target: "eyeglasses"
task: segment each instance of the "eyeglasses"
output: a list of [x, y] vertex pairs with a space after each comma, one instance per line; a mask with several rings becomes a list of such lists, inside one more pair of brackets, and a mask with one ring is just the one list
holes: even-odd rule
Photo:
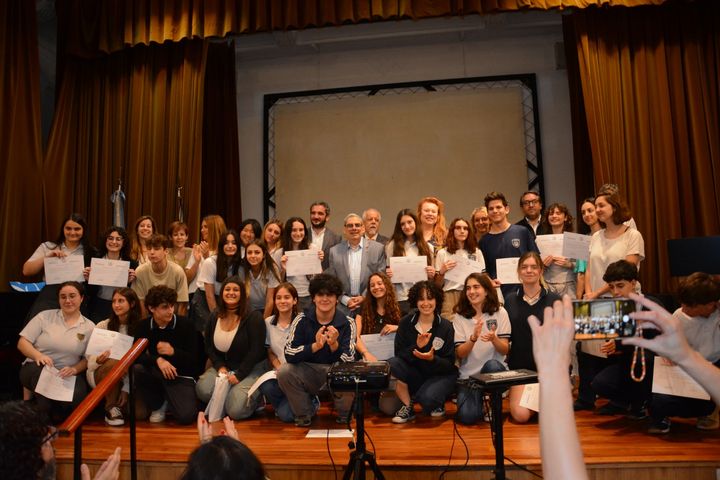
[[537, 204], [539, 204], [539, 200], [527, 200], [522, 202], [522, 205], [527, 206], [533, 206]]
[[351, 229], [352, 228], [360, 228], [364, 225], [361, 223], [355, 223], [353, 224], [347, 224], [346, 223], [345, 228]]

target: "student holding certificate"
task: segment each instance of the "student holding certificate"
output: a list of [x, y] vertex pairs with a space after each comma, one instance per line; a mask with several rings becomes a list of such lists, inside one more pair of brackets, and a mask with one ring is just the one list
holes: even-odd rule
[[[433, 249], [425, 240], [419, 225], [418, 217], [410, 209], [402, 209], [397, 215], [394, 230], [391, 239], [385, 246], [385, 252], [386, 258], [406, 256], [411, 257], [426, 256], [428, 265], [426, 270], [429, 279], [434, 279], [435, 271], [433, 264]], [[408, 302], [408, 293], [413, 283], [394, 283], [397, 299], [402, 315], [407, 314], [411, 308]], [[387, 276], [392, 280], [393, 270], [388, 266], [386, 270]]]
[[437, 252], [435, 263], [436, 272], [435, 283], [442, 288], [444, 293], [443, 310], [441, 314], [444, 318], [452, 319], [454, 309], [463, 290], [463, 284], [445, 278], [445, 274], [456, 266], [457, 262], [454, 257], [458, 256], [485, 263], [482, 253], [470, 236], [470, 224], [462, 218], [455, 218], [451, 223], [445, 242], [445, 247]]
[[367, 334], [376, 334], [387, 335], [396, 331], [401, 317], [400, 309], [395, 296], [395, 291], [389, 278], [381, 272], [377, 272], [370, 275], [368, 282], [369, 295], [366, 296], [361, 307], [361, 313], [355, 317], [357, 334], [356, 345], [356, 351], [362, 356], [362, 360], [369, 361], [377, 361], [376, 357], [368, 350], [361, 336]]
[[83, 299], [84, 290], [82, 284], [72, 281], [60, 284], [58, 294], [59, 310], [45, 310], [33, 317], [20, 333], [18, 348], [26, 358], [20, 370], [20, 381], [24, 388], [24, 399], [29, 400], [35, 391], [44, 367], [52, 367], [58, 370], [59, 377], [64, 379], [75, 377], [72, 400], [68, 402], [55, 401], [37, 393], [34, 394], [39, 409], [49, 413], [54, 420], [61, 420], [77, 406], [87, 393], [87, 386], [83, 374], [88, 364], [83, 355], [94, 326], [92, 322], [81, 314], [80, 309]]
[[[84, 218], [78, 213], [71, 213], [63, 222], [60, 231], [56, 240], [42, 243], [25, 263], [22, 270], [24, 276], [32, 276], [42, 273], [45, 281], [44, 262], [46, 258], [63, 258], [75, 255], [84, 256], [84, 266], [89, 266], [94, 250], [89, 241], [87, 224]], [[31, 308], [26, 318], [27, 320], [31, 319], [41, 311], [59, 308], [58, 300], [58, 285], [46, 285], [43, 289]]]
[[[307, 226], [304, 220], [299, 217], [292, 217], [287, 220], [284, 228], [282, 246], [283, 252], [301, 250], [308, 250], [310, 243]], [[302, 312], [312, 304], [309, 292], [309, 285], [312, 275], [295, 275], [293, 276], [286, 276], [286, 281], [292, 284], [296, 288], [298, 299], [298, 304], [297, 311]], [[287, 254], [281, 257], [281, 265], [284, 272], [288, 258]], [[324, 253], [322, 249], [318, 249], [318, 256], [321, 262], [324, 258]]]
[[[128, 273], [127, 285], [131, 284], [135, 278], [135, 269], [139, 264], [130, 258], [130, 240], [128, 234], [122, 227], [113, 226], [105, 230], [101, 236], [102, 244], [99, 250], [97, 257], [102, 259], [130, 261], [130, 266]], [[91, 320], [96, 323], [108, 318], [112, 312], [111, 303], [112, 297], [116, 287], [100, 285], [90, 300], [90, 308], [89, 315]], [[86, 267], [84, 272], [88, 279], [91, 271], [90, 267]]]
[[[543, 262], [545, 266], [544, 278], [547, 284], [548, 290], [560, 296], [567, 294], [573, 299], [576, 298], [576, 289], [577, 277], [575, 271], [576, 262], [573, 259], [555, 255], [548, 255], [543, 258]], [[566, 205], [559, 203], [554, 203], [549, 206], [543, 219], [539, 230], [548, 234], [560, 235], [564, 232], [572, 232], [573, 228], [573, 218]]]
[[[108, 318], [98, 323], [96, 329], [115, 331], [125, 335], [134, 336], [137, 326], [141, 321], [140, 301], [132, 289], [125, 287], [116, 289], [112, 297], [111, 306], [112, 310]], [[122, 382], [118, 382], [110, 389], [105, 397], [105, 424], [112, 426], [124, 426], [123, 410], [126, 409], [129, 391], [129, 382], [126, 375]], [[103, 380], [114, 366], [118, 363], [119, 359], [111, 358], [109, 350], [97, 355], [87, 355], [88, 368], [86, 374], [88, 383], [92, 389]]]

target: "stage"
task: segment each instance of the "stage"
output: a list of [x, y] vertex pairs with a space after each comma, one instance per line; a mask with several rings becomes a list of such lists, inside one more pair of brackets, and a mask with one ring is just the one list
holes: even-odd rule
[[[720, 430], [702, 431], [695, 428], [695, 420], [674, 420], [670, 434], [656, 436], [647, 434], [648, 420], [637, 421], [618, 416], [607, 417], [588, 412], [577, 412], [576, 418], [588, 471], [591, 479], [670, 479], [717, 480], [720, 470]], [[452, 418], [454, 404], [447, 402], [448, 416], [440, 421], [418, 414], [416, 421], [403, 425], [393, 424], [390, 418], [378, 413], [368, 412], [365, 423], [370, 438], [367, 442], [368, 450], [376, 450], [378, 463], [387, 479], [415, 480], [436, 479], [448, 467], [447, 479], [491, 479], [495, 460], [489, 425], [485, 423], [470, 427], [458, 425], [455, 433]], [[260, 458], [272, 480], [298, 480], [335, 479], [326, 439], [305, 439], [308, 429], [281, 423], [269, 411], [236, 424], [240, 437]], [[177, 426], [170, 418], [163, 424], [138, 423], [137, 438], [140, 479], [169, 479], [179, 477], [190, 452], [199, 444], [195, 426]], [[92, 472], [118, 445], [123, 448], [121, 478], [129, 480], [129, 427], [108, 427], [98, 418], [88, 422], [83, 429], [83, 461], [91, 466]], [[514, 424], [506, 418], [504, 424], [505, 456], [541, 475], [541, 468], [537, 420], [525, 425]], [[59, 479], [72, 479], [73, 438], [69, 437], [55, 441]], [[348, 438], [329, 439], [329, 449], [339, 479], [349, 458]], [[325, 402], [311, 428], [339, 428]], [[538, 478], [506, 462], [507, 476], [513, 480]], [[466, 442], [469, 453], [466, 466], [465, 448], [460, 437]], [[222, 428], [219, 421], [213, 425], [215, 432]]]

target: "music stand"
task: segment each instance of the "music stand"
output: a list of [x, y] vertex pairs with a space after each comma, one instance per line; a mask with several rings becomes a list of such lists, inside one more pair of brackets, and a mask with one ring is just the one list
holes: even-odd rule
[[492, 417], [491, 428], [495, 433], [495, 480], [506, 480], [504, 460], [503, 428], [502, 407], [502, 393], [511, 386], [520, 385], [537, 382], [537, 373], [529, 370], [522, 369], [491, 373], [474, 375], [472, 378], [480, 384], [484, 391], [490, 392]]

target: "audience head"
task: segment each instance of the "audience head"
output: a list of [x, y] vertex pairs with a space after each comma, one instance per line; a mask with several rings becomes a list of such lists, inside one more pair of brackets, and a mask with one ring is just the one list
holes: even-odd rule
[[533, 221], [537, 220], [542, 215], [542, 202], [539, 193], [535, 191], [526, 191], [521, 196], [519, 202], [525, 217]]
[[111, 252], [118, 252], [120, 260], [128, 260], [130, 257], [131, 243], [128, 234], [124, 228], [116, 226], [111, 226], [102, 233], [99, 251], [101, 258]]
[[610, 288], [610, 292], [613, 297], [627, 297], [635, 291], [636, 285], [639, 278], [637, 267], [636, 265], [625, 260], [619, 260], [608, 265], [602, 279], [607, 283]]
[[374, 238], [378, 234], [381, 221], [381, 215], [378, 209], [370, 208], [363, 211], [362, 216], [363, 224], [364, 222], [365, 234], [369, 237]]
[[686, 315], [693, 317], [709, 317], [718, 307], [718, 302], [720, 302], [720, 280], [706, 273], [700, 272], [695, 272], [681, 281], [679, 286], [678, 295], [683, 311]]
[[57, 435], [57, 431], [48, 426], [48, 420], [43, 413], [35, 409], [29, 402], [15, 401], [0, 402], [0, 477], [6, 480], [54, 479], [56, 470], [54, 450], [52, 443]]
[[243, 221], [240, 226], [240, 241], [243, 247], [247, 247], [252, 241], [256, 239], [260, 239], [262, 235], [262, 228], [259, 222], [255, 219], [250, 218]]
[[604, 194], [601, 192], [596, 197], [595, 203], [596, 213], [598, 220], [606, 225], [610, 224], [619, 225], [628, 220], [632, 217], [630, 210], [626, 203], [617, 193], [609, 194]]
[[319, 230], [324, 228], [330, 216], [330, 208], [328, 203], [324, 201], [314, 201], [310, 206], [310, 219], [312, 227]]
[[309, 238], [307, 225], [303, 219], [299, 217], [291, 217], [286, 222], [283, 231], [283, 236], [282, 247], [286, 250], [303, 250], [308, 249], [309, 243]]
[[476, 313], [474, 306], [481, 302], [481, 312], [492, 314], [499, 310], [500, 304], [494, 283], [487, 274], [476, 272], [472, 272], [466, 279], [464, 283], [464, 287], [460, 294], [460, 298], [453, 311], [466, 318], [473, 318]]
[[[420, 314], [434, 313], [438, 315], [441, 313], [444, 298], [442, 289], [433, 282], [428, 280], [415, 283], [410, 289], [408, 293], [408, 299], [409, 305], [413, 308], [417, 308]], [[425, 312], [425, 301], [430, 301], [434, 302], [434, 307], [432, 312], [429, 311], [430, 306]]]
[[217, 312], [219, 317], [224, 317], [229, 312], [233, 311], [242, 316], [247, 307], [247, 292], [243, 281], [236, 274], [228, 277], [222, 282], [217, 303]]
[[265, 480], [266, 474], [263, 466], [259, 460], [249, 448], [239, 441], [224, 435], [214, 437], [194, 450], [189, 459], [186, 469], [180, 478], [184, 480]]

